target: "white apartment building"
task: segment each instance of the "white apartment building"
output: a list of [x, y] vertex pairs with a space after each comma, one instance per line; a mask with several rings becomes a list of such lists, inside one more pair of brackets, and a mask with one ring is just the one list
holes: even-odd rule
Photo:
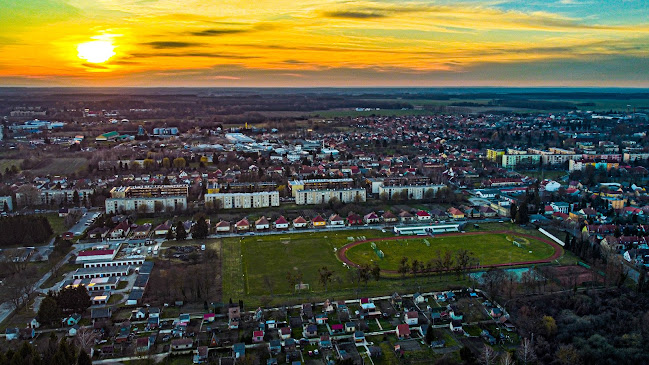
[[187, 209], [187, 196], [162, 196], [160, 197], [142, 197], [120, 198], [108, 198], [105, 202], [105, 209], [107, 214], [126, 212], [151, 212], [174, 211], [182, 211]]
[[444, 185], [414, 185], [392, 186], [384, 186], [382, 185], [378, 187], [378, 192], [380, 196], [384, 193], [387, 193], [388, 199], [392, 199], [396, 194], [403, 194], [404, 191], [407, 191], [408, 195], [408, 199], [413, 200], [420, 200], [424, 199], [426, 192], [430, 190], [435, 194], [437, 194], [437, 191], [446, 186]]
[[343, 203], [351, 203], [356, 201], [361, 202], [366, 202], [366, 190], [361, 188], [351, 188], [349, 189], [315, 190], [300, 190], [296, 191], [296, 205], [303, 205], [324, 204], [328, 203], [331, 199], [336, 198]]
[[221, 208], [226, 209], [236, 209], [240, 208], [245, 209], [252, 208], [275, 207], [279, 206], [279, 191], [269, 191], [271, 192], [235, 193], [221, 193], [205, 194], [205, 200], [206, 204], [210, 204], [217, 205]]

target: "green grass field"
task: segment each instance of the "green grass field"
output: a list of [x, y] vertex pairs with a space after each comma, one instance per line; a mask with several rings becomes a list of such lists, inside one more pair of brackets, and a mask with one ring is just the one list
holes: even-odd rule
[[[472, 236], [447, 236], [385, 241], [377, 241], [375, 246], [385, 254], [384, 258], [380, 259], [372, 248], [370, 242], [353, 247], [347, 251], [347, 257], [354, 262], [360, 264], [370, 264], [377, 261], [381, 268], [387, 270], [398, 270], [400, 260], [405, 256], [412, 260], [416, 259], [425, 263], [448, 251], [454, 252], [463, 248], [472, 252], [482, 265], [487, 265], [536, 260], [548, 258], [554, 253], [554, 248], [538, 240], [509, 237], [505, 234], [487, 234]], [[512, 239], [522, 243], [522, 249], [512, 244]], [[425, 244], [426, 239], [429, 243], [430, 247]]]
[[65, 218], [63, 217], [59, 217], [58, 213], [47, 213], [46, 216], [54, 233], [54, 235], [59, 235], [67, 231], [66, 226], [65, 228], [64, 222]]
[[73, 173], [78, 171], [87, 166], [88, 162], [85, 158], [54, 158], [51, 163], [44, 167], [38, 168], [40, 169], [30, 170], [35, 174], [60, 174], [64, 175]]

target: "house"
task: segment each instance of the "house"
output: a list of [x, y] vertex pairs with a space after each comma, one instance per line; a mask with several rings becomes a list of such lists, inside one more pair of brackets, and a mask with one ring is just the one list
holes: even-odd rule
[[279, 332], [280, 338], [284, 340], [290, 338], [291, 336], [291, 328], [289, 327], [283, 327], [279, 329]]
[[372, 213], [366, 214], [363, 218], [364, 222], [367, 224], [373, 224], [381, 222], [379, 216], [374, 212], [370, 212]]
[[317, 314], [315, 320], [316, 318], [316, 324], [321, 325], [327, 324], [328, 318], [326, 314]]
[[204, 323], [205, 322], [211, 323], [215, 321], [216, 315], [215, 313], [206, 313], [208, 314], [204, 314], [203, 319]]
[[189, 338], [181, 338], [177, 339], [173, 339], [171, 342], [171, 352], [174, 353], [185, 353], [190, 352], [193, 346], [193, 339]]
[[423, 210], [420, 210], [416, 212], [417, 221], [430, 221], [431, 219], [431, 215], [427, 212]]
[[167, 221], [155, 227], [154, 232], [155, 235], [159, 236], [163, 236], [167, 234], [172, 227], [172, 224], [170, 220], [167, 220]]
[[329, 349], [333, 347], [332, 344], [331, 340], [329, 336], [330, 335], [324, 335], [320, 337], [319, 346], [322, 349]]
[[410, 328], [408, 324], [399, 324], [396, 329], [396, 334], [399, 339], [405, 339], [410, 338], [411, 334]]
[[387, 224], [396, 223], [399, 219], [395, 214], [390, 211], [386, 211], [382, 216], [383, 221]]
[[344, 333], [345, 329], [343, 324], [333, 324], [329, 327], [331, 327], [331, 334], [334, 335], [340, 334]]
[[181, 323], [188, 324], [191, 320], [190, 314], [186, 313], [183, 313], [179, 315], [179, 323]]
[[215, 226], [216, 233], [225, 233], [230, 232], [230, 222], [221, 220]]
[[232, 356], [236, 359], [241, 358], [245, 356], [246, 352], [245, 344], [243, 343], [236, 343], [235, 345], [234, 343], [232, 350], [233, 350], [233, 354]]
[[253, 334], [252, 341], [255, 343], [263, 342], [264, 340], [264, 332], [262, 331], [253, 331]]
[[302, 216], [299, 216], [299, 217], [293, 220], [293, 224], [294, 228], [303, 228], [307, 227], [308, 223]]
[[456, 219], [460, 219], [465, 218], [465, 214], [460, 210], [454, 207], [452, 207], [448, 209], [448, 213], [451, 218]]
[[496, 216], [497, 214], [497, 212], [495, 210], [488, 206], [481, 206], [479, 209], [480, 216], [484, 218], [491, 218]]
[[417, 325], [418, 323], [418, 312], [414, 311], [410, 311], [406, 313], [404, 319], [405, 323], [409, 325]]
[[196, 351], [196, 353], [193, 358], [193, 363], [195, 364], [199, 364], [207, 362], [209, 353], [209, 348], [206, 346], [199, 346]]
[[358, 215], [350, 212], [348, 215], [347, 220], [348, 224], [351, 225], [361, 225], [363, 222], [362, 218]]
[[36, 337], [36, 333], [34, 328], [23, 328], [25, 329], [21, 329], [19, 333], [19, 338], [23, 340], [30, 340]]
[[256, 221], [255, 222], [255, 229], [259, 231], [267, 230], [270, 229], [270, 224], [268, 220], [265, 216], [263, 216]]
[[129, 223], [127, 223], [129, 222], [125, 220], [121, 222], [110, 232], [109, 237], [115, 239], [122, 238], [126, 237], [129, 233], [131, 228]]
[[139, 353], [146, 353], [149, 351], [151, 343], [150, 338], [151, 337], [141, 337], [136, 339], [136, 352]]
[[306, 320], [312, 320], [313, 318], [313, 308], [311, 303], [303, 303], [302, 306], [301, 313], [302, 317]]
[[77, 324], [74, 325], [68, 329], [68, 331], [67, 335], [71, 337], [72, 337], [76, 336], [78, 331], [80, 328], [81, 327]]
[[275, 320], [267, 320], [266, 323], [266, 327], [269, 329], [273, 329], [277, 328], [277, 324]]
[[317, 215], [312, 221], [313, 227], [318, 228], [322, 228], [326, 226], [326, 222], [324, 218], [323, 218], [319, 215]]
[[365, 337], [363, 332], [361, 331], [355, 331], [353, 337], [355, 343], [364, 343], [365, 341]]
[[499, 318], [501, 317], [503, 313], [501, 309], [497, 307], [492, 307], [489, 314], [494, 318]]
[[237, 305], [236, 307], [232, 307], [228, 309], [228, 325], [229, 329], [238, 329], [239, 325], [240, 318], [241, 316], [240, 309]]
[[40, 327], [40, 323], [38, 322], [36, 318], [34, 318], [29, 322], [28, 327], [33, 328], [38, 328]]
[[317, 325], [313, 324], [308, 324], [304, 326], [303, 332], [303, 336], [308, 338], [309, 337], [316, 337], [318, 333]]
[[404, 210], [399, 213], [399, 218], [402, 223], [412, 222], [415, 219], [413, 215], [410, 213]]
[[282, 348], [281, 341], [279, 340], [271, 340], [269, 343], [269, 350], [272, 355], [276, 355], [280, 353]]
[[247, 231], [250, 229], [250, 225], [249, 221], [245, 218], [243, 218], [235, 224], [235, 228], [237, 232]]
[[145, 318], [146, 318], [147, 313], [146, 312], [146, 308], [138, 308], [135, 310], [133, 310], [133, 317], [137, 320], [141, 320]]
[[344, 326], [345, 328], [345, 333], [353, 333], [356, 331], [357, 327], [355, 323], [353, 322], [346, 322]]
[[289, 227], [289, 222], [282, 216], [280, 216], [275, 222], [275, 229], [280, 230], [287, 230]]
[[5, 339], [8, 341], [15, 340], [19, 339], [20, 331], [18, 328], [7, 328], [5, 332]]
[[75, 313], [65, 319], [65, 325], [68, 326], [72, 326], [78, 324], [81, 319], [81, 315]]
[[143, 239], [147, 237], [148, 237], [150, 231], [152, 226], [151, 223], [146, 223], [144, 224], [136, 227], [132, 229], [132, 238], [135, 239]]
[[416, 304], [420, 304], [425, 302], [426, 300], [424, 296], [420, 293], [418, 292], [413, 295], [413, 300]]
[[398, 310], [399, 309], [401, 308], [402, 304], [402, 298], [398, 293], [394, 292], [391, 296], [391, 298], [390, 300], [393, 307]]
[[463, 332], [462, 323], [460, 320], [452, 320], [449, 325], [450, 330], [454, 332]]
[[[343, 226], [345, 225], [345, 221], [341, 216], [337, 214], [333, 214], [329, 219], [329, 224], [332, 226]], [[314, 220], [314, 227], [315, 225], [315, 218]]]
[[102, 321], [110, 319], [112, 315], [110, 308], [92, 308], [90, 312], [90, 319], [91, 317], [93, 323], [95, 323], [95, 321]]

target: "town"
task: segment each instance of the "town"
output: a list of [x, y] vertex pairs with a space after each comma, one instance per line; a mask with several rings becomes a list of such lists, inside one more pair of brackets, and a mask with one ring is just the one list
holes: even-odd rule
[[[620, 104], [605, 110], [590, 102], [572, 105], [528, 100], [517, 110], [503, 100], [485, 103], [456, 101], [444, 106], [421, 103], [421, 98], [352, 96], [344, 100], [327, 95], [262, 93], [250, 95], [134, 95], [127, 101], [119, 95], [5, 96], [0, 103], [0, 256], [3, 263], [0, 278], [1, 362], [36, 349], [53, 359], [78, 352], [78, 357], [60, 363], [279, 364], [337, 364], [462, 363], [501, 364], [641, 363], [649, 361], [643, 342], [647, 331], [649, 246], [649, 119], [646, 109]], [[231, 113], [240, 104], [243, 114]]]

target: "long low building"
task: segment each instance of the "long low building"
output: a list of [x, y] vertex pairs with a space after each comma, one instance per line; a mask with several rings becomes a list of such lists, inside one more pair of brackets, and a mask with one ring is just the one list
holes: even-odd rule
[[394, 233], [400, 235], [415, 235], [436, 234], [452, 232], [459, 232], [460, 224], [441, 224], [439, 225], [434, 225], [400, 226], [394, 227]]
[[104, 277], [116, 277], [127, 276], [131, 270], [131, 266], [115, 266], [111, 267], [104, 267], [82, 268], [77, 269], [73, 274], [73, 279], [99, 278]]
[[87, 250], [79, 252], [76, 259], [76, 264], [80, 264], [88, 262], [105, 262], [113, 260], [117, 253], [117, 249], [100, 249], [98, 250]]
[[61, 288], [74, 287], [82, 286], [86, 288], [89, 292], [98, 291], [110, 291], [116, 289], [119, 282], [119, 277], [111, 276], [113, 277], [104, 277], [80, 279], [76, 279], [66, 280], [61, 286]]
[[296, 192], [296, 199], [295, 201], [297, 205], [302, 205], [325, 204], [336, 197], [341, 203], [366, 202], [366, 190], [362, 188], [349, 188], [351, 189], [333, 190], [300, 190]]
[[279, 206], [279, 191], [270, 191], [268, 192], [238, 193], [225, 193], [205, 194], [205, 200], [206, 204], [225, 209], [243, 209], [254, 208], [275, 207]]
[[338, 179], [322, 179], [300, 180], [294, 180], [288, 182], [293, 197], [297, 198], [297, 192], [301, 190], [334, 190], [341, 189], [352, 188], [354, 184], [354, 180], [351, 178], [340, 178]]
[[172, 211], [183, 211], [187, 209], [187, 196], [181, 196], [176, 196], [144, 197], [122, 198], [108, 198], [105, 202], [105, 210], [107, 214], [133, 212], [142, 212], [146, 213]]
[[105, 261], [83, 262], [84, 268], [106, 267], [123, 266], [133, 266], [142, 265], [145, 261], [145, 256], [140, 256], [140, 257], [120, 259], [109, 261]]

